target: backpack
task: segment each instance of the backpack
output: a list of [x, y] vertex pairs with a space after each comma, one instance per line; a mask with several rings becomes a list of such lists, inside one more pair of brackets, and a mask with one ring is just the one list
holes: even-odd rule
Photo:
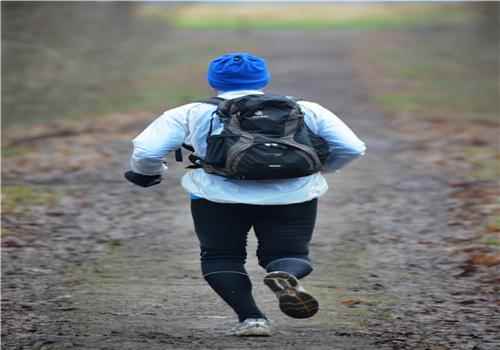
[[[213, 117], [211, 120], [207, 140], [207, 147], [206, 156], [202, 159], [193, 154], [189, 158], [195, 165], [189, 168], [201, 167], [208, 173], [234, 179], [261, 180], [281, 179], [301, 177], [319, 172], [329, 155], [329, 148], [326, 141], [312, 132], [304, 122], [304, 114], [294, 98], [282, 96], [263, 94], [255, 94], [227, 100], [215, 97], [201, 102], [217, 105], [217, 109], [214, 113], [224, 125], [220, 134], [212, 134]], [[182, 161], [179, 149], [176, 153], [176, 159]]]

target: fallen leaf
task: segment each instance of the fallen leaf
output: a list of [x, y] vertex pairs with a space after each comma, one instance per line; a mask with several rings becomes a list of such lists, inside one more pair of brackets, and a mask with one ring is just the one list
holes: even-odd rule
[[500, 255], [499, 255], [478, 254], [471, 257], [471, 263], [475, 265], [494, 266], [500, 264]]
[[348, 306], [352, 306], [357, 305], [362, 303], [363, 301], [359, 299], [345, 299], [341, 301], [341, 303]]

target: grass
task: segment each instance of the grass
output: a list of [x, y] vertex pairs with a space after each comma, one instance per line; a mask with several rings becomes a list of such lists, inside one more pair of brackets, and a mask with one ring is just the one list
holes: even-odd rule
[[[131, 27], [115, 33], [113, 23], [101, 22], [98, 17], [81, 17], [81, 28], [67, 27], [65, 31], [42, 32], [35, 42], [28, 41], [37, 30], [35, 24], [28, 22], [21, 26], [6, 23], [5, 32], [12, 40], [5, 41], [3, 49], [9, 52], [4, 63], [2, 112], [4, 128], [16, 124], [27, 124], [58, 119], [78, 119], [115, 112], [158, 111], [210, 94], [205, 79], [206, 63], [212, 58], [229, 49], [255, 51], [258, 44], [248, 39], [243, 42], [214, 41], [206, 42], [193, 36], [186, 40], [177, 40], [168, 27], [195, 29], [243, 29], [247, 28], [268, 29], [364, 29], [405, 28], [440, 23], [462, 23], [472, 16], [463, 11], [461, 6], [450, 4], [222, 4], [199, 4], [166, 5], [164, 4], [138, 4], [125, 23]], [[40, 6], [40, 15], [60, 21], [59, 8]], [[105, 32], [92, 30], [99, 25]], [[419, 73], [405, 72], [410, 75]]]
[[[24, 22], [8, 14], [3, 17], [10, 18], [1, 29], [9, 40], [2, 41], [2, 49], [7, 53], [3, 62], [2, 89], [2, 109], [3, 133], [8, 127], [18, 124], [44, 123], [51, 120], [91, 118], [110, 113], [130, 113], [138, 111], [155, 113], [195, 99], [203, 98], [212, 93], [208, 88], [205, 77], [207, 65], [210, 59], [224, 52], [229, 47], [234, 50], [255, 49], [250, 39], [244, 43], [236, 40], [220, 41], [216, 39], [208, 42], [192, 34], [187, 41], [179, 38], [164, 22], [151, 17], [140, 16], [131, 11], [120, 23], [101, 17], [78, 12], [76, 7], [68, 6], [68, 10], [81, 21], [80, 26], [64, 25], [64, 19], [68, 16], [63, 9], [56, 6], [42, 5], [37, 7], [40, 17], [56, 25], [50, 30], [39, 32], [37, 23], [30, 22], [30, 17]], [[98, 11], [94, 4], [82, 5], [91, 13]], [[100, 26], [101, 32], [94, 29]]]
[[15, 236], [16, 232], [15, 231], [11, 229], [6, 227], [2, 227], [0, 231], [0, 237], [2, 237], [4, 238], [8, 236]]
[[470, 146], [465, 148], [464, 149], [464, 157], [473, 165], [473, 169], [470, 174], [471, 180], [488, 181], [494, 181], [498, 179], [500, 172], [500, 155], [499, 150], [493, 147], [479, 146]]
[[499, 110], [498, 99], [499, 94], [498, 73], [498, 43], [481, 41], [478, 33], [472, 28], [473, 22], [468, 26], [451, 27], [432, 33], [405, 32], [381, 34], [373, 36], [357, 48], [365, 58], [362, 63], [378, 73], [380, 84], [387, 84], [386, 88], [373, 89], [374, 99], [390, 113], [412, 112], [418, 117], [437, 117], [453, 120], [479, 120], [498, 121]]
[[16, 157], [22, 156], [32, 152], [33, 150], [27, 147], [21, 146], [2, 146], [1, 155], [1, 156], [5, 158]]
[[54, 206], [57, 202], [58, 198], [58, 194], [54, 191], [39, 187], [20, 185], [14, 186], [2, 186], [2, 214], [17, 213], [21, 213], [30, 210], [30, 207], [35, 206], [48, 206], [46, 207]]
[[500, 247], [500, 238], [494, 237], [483, 237], [481, 240], [482, 243], [489, 246], [494, 247]]
[[306, 4], [197, 4], [188, 6], [180, 6], [173, 10], [169, 7], [159, 6], [145, 6], [140, 14], [162, 19], [178, 28], [203, 30], [208, 29], [233, 30], [249, 29], [268, 30], [295, 29], [309, 30], [328, 29], [357, 29], [361, 30], [388, 29], [426, 25], [443, 20], [448, 23], [459, 23], [465, 20], [464, 12], [458, 10], [456, 6], [441, 6], [421, 4], [416, 5], [408, 4]]
[[[367, 34], [354, 48], [356, 70], [366, 83], [372, 98], [383, 110], [395, 120], [404, 133], [418, 133], [421, 120], [434, 121], [438, 123], [426, 123], [433, 127], [427, 135], [421, 135], [431, 146], [429, 152], [438, 153], [447, 160], [446, 167], [452, 177], [461, 178], [472, 183], [486, 183], [490, 194], [483, 198], [473, 194], [462, 201], [479, 203], [475, 212], [483, 218], [477, 222], [477, 229], [483, 233], [495, 233], [500, 231], [500, 218], [497, 214], [500, 202], [491, 203], [490, 197], [498, 196], [498, 182], [500, 171], [500, 154], [498, 148], [498, 130], [500, 126], [499, 83], [499, 55], [500, 45], [497, 32], [493, 33], [479, 17], [471, 16], [461, 24], [448, 24], [422, 30], [385, 31]], [[479, 242], [491, 247], [498, 247], [498, 238], [484, 235]], [[464, 17], [472, 8], [463, 7]], [[471, 213], [464, 213], [463, 217]]]
[[402, 93], [385, 93], [373, 97], [376, 102], [382, 105], [386, 108], [392, 110], [400, 112], [405, 111], [417, 112], [421, 105], [418, 96], [414, 95], [410, 95]]
[[[186, 67], [194, 67], [188, 63], [176, 63], [166, 62], [162, 65], [149, 66], [146, 70], [135, 76], [133, 80], [123, 81], [117, 80], [103, 83], [108, 92], [104, 95], [91, 92], [81, 91], [79, 87], [72, 86], [70, 81], [63, 83], [61, 90], [65, 86], [67, 93], [65, 98], [49, 104], [45, 96], [39, 96], [38, 100], [34, 100], [31, 104], [25, 105], [23, 110], [17, 110], [10, 114], [5, 112], [4, 127], [19, 124], [41, 123], [56, 119], [71, 119], [75, 120], [113, 113], [121, 112], [148, 111], [156, 112], [211, 94], [203, 81], [204, 71], [195, 68], [189, 71]], [[3, 149], [3, 156], [13, 156], [26, 153], [24, 149], [19, 148]], [[203, 55], [198, 55], [200, 60], [206, 58], [207, 52]], [[186, 71], [185, 75], [175, 74], [180, 71]], [[38, 108], [49, 105], [43, 110]]]
[[481, 19], [471, 6], [453, 4], [254, 4], [196, 4], [173, 7], [158, 5], [143, 6], [139, 12], [139, 16], [163, 20], [176, 28], [202, 30], [218, 30], [260, 29], [264, 30], [287, 29], [315, 30], [320, 29], [354, 29], [375, 32], [389, 29], [401, 33], [417, 28], [441, 28], [414, 37], [410, 35], [396, 38], [380, 45], [372, 45], [365, 52], [368, 63], [383, 71], [387, 78], [404, 83], [404, 88], [375, 94], [376, 101], [391, 111], [424, 113], [432, 109], [434, 114], [460, 116], [470, 119], [494, 120], [498, 118], [498, 82], [495, 75], [498, 71], [497, 47], [493, 45], [481, 45], [476, 33], [454, 30], [475, 23]]
[[134, 93], [130, 91], [124, 91], [121, 93], [117, 93], [104, 100], [98, 100], [92, 111], [83, 110], [79, 113], [70, 114], [68, 118], [75, 119], [83, 117], [81, 116], [102, 115], [117, 112], [129, 112], [149, 110], [153, 111], [157, 111], [178, 105], [186, 103], [207, 94], [207, 90], [200, 87], [186, 85], [178, 86], [176, 90], [163, 86], [157, 86], [151, 85]]

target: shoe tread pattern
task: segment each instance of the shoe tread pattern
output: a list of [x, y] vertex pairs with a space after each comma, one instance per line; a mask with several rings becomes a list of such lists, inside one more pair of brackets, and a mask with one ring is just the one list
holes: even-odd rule
[[319, 303], [312, 295], [304, 291], [297, 290], [298, 285], [298, 280], [293, 276], [285, 272], [276, 271], [268, 274], [264, 279], [264, 283], [274, 292], [278, 295], [280, 311], [293, 318], [302, 319], [311, 317], [317, 313], [319, 309]]

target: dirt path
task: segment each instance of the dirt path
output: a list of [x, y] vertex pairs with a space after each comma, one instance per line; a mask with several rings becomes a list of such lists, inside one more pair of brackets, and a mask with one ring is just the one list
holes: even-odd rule
[[[446, 250], [446, 241], [461, 234], [450, 230], [447, 224], [447, 190], [442, 176], [434, 170], [421, 168], [412, 157], [411, 147], [385, 128], [383, 117], [368, 101], [365, 90], [354, 79], [350, 62], [350, 43], [360, 34], [346, 31], [337, 33], [319, 32], [235, 33], [251, 43], [259, 43], [260, 53], [269, 58], [273, 75], [272, 91], [310, 98], [330, 107], [350, 125], [368, 145], [368, 155], [338, 175], [328, 176], [331, 189], [320, 201], [319, 220], [312, 246], [312, 256], [317, 270], [305, 281], [305, 286], [319, 297], [321, 312], [311, 320], [298, 321], [287, 318], [279, 312], [273, 296], [261, 283], [263, 275], [254, 258], [255, 239], [250, 240], [248, 268], [252, 275], [258, 302], [274, 322], [275, 336], [264, 339], [240, 339], [223, 334], [236, 319], [202, 280], [199, 271], [198, 248], [189, 213], [187, 196], [179, 185], [183, 168], [174, 163], [164, 185], [144, 190], [121, 181], [129, 150], [129, 138], [140, 129], [137, 125], [121, 134], [96, 134], [97, 144], [81, 142], [80, 149], [105, 154], [94, 166], [63, 174], [47, 173], [5, 174], [4, 185], [30, 183], [57, 190], [60, 205], [48, 208], [40, 207], [24, 218], [5, 218], [4, 226], [23, 232], [22, 240], [3, 250], [2, 262], [3, 344], [5, 349], [393, 349], [496, 349], [500, 344], [495, 330], [500, 326], [498, 308], [488, 290], [479, 290], [466, 278], [461, 278], [460, 259]], [[67, 139], [39, 143], [40, 152], [51, 152], [69, 144]], [[216, 40], [215, 33], [206, 32], [206, 40]]]

